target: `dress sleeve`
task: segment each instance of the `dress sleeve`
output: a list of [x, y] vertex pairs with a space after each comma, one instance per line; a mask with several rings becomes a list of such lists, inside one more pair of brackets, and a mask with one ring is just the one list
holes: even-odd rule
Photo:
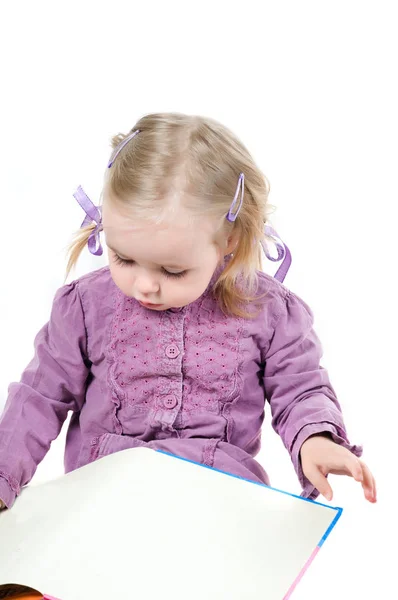
[[79, 412], [85, 400], [86, 383], [90, 368], [87, 352], [87, 339], [82, 305], [78, 287], [78, 280], [59, 289], [54, 298], [49, 322], [37, 334], [34, 343], [34, 357], [23, 372], [20, 381], [9, 385], [7, 402], [0, 420], [0, 497], [7, 507], [11, 507], [21, 490], [32, 478], [38, 465], [42, 461], [50, 447], [52, 441], [58, 436], [69, 411]]
[[320, 494], [304, 475], [301, 467], [299, 454], [302, 443], [311, 435], [328, 432], [332, 437], [333, 441], [347, 448], [357, 456], [362, 455], [362, 448], [349, 443], [340, 406], [326, 370], [319, 365], [322, 354], [322, 346], [313, 328], [313, 313], [306, 303], [287, 289], [286, 294], [280, 301], [279, 312], [269, 348], [265, 356], [264, 383], [266, 397], [270, 404], [273, 428], [280, 436], [290, 455], [303, 490], [302, 496], [314, 499]]

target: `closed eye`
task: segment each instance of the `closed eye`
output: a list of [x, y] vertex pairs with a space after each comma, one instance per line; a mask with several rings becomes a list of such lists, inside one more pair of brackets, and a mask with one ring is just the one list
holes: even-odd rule
[[120, 265], [123, 266], [130, 266], [134, 264], [134, 261], [132, 260], [123, 259], [117, 255], [115, 253], [114, 255], [114, 259], [115, 263]]
[[179, 278], [184, 277], [187, 273], [187, 271], [186, 270], [181, 272], [175, 273], [170, 272], [162, 268], [162, 272], [165, 277], [170, 278]]
[[[168, 278], [180, 278], [184, 277], [187, 273], [188, 272], [187, 270], [175, 273], [170, 272], [165, 269], [162, 266], [161, 271], [164, 276]], [[135, 261], [121, 258], [121, 257], [115, 254], [114, 255], [114, 260], [116, 264], [126, 267], [127, 266], [131, 266], [135, 264]]]

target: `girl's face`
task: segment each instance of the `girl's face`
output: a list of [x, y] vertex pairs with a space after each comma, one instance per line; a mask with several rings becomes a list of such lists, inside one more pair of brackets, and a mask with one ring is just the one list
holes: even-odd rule
[[160, 311], [184, 306], [195, 301], [205, 291], [216, 268], [227, 252], [222, 250], [215, 242], [216, 227], [214, 222], [204, 217], [200, 220], [193, 221], [188, 218], [188, 213], [183, 209], [169, 222], [157, 224], [144, 220], [134, 220], [125, 213], [121, 207], [113, 203], [104, 202], [102, 213], [103, 226], [109, 253], [110, 272], [115, 283], [125, 295], [133, 297], [148, 309]]

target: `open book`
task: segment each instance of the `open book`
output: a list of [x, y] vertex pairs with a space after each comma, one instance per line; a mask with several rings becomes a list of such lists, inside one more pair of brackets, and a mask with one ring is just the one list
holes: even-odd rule
[[[118, 597], [152, 600], [287, 600], [341, 515], [341, 510], [238, 478], [170, 455], [144, 448], [138, 448], [115, 453], [51, 482], [25, 488], [12, 509], [0, 514], [0, 589], [6, 594], [7, 584], [21, 584], [42, 592], [24, 598], [57, 598], [61, 600], [105, 600]], [[0, 598], [22, 598], [10, 592]]]

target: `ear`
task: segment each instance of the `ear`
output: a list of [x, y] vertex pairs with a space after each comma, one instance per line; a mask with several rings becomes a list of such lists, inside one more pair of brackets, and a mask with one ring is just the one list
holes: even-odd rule
[[239, 236], [236, 232], [231, 234], [228, 238], [226, 242], [225, 255], [227, 255], [233, 253], [237, 246], [239, 241]]

